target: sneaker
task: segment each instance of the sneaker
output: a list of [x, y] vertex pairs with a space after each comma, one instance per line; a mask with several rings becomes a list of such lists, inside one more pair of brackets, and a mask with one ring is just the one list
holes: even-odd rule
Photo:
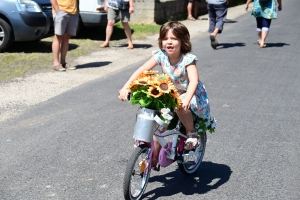
[[216, 49], [216, 48], [218, 44], [218, 43], [215, 36], [214, 35], [210, 35], [211, 45], [212, 48], [215, 49]]
[[57, 71], [66, 71], [66, 70], [61, 64], [57, 66], [53, 66], [53, 69]]
[[66, 63], [62, 65], [65, 69], [70, 70], [76, 70], [76, 67], [74, 66], [72, 66], [68, 63]]

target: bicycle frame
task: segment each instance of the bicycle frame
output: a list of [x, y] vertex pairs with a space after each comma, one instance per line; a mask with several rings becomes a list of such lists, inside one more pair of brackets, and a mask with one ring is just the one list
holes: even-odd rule
[[[180, 121], [178, 120], [177, 127], [171, 130], [168, 130], [162, 133], [158, 132], [159, 126], [154, 132], [153, 136], [155, 137], [161, 146], [162, 147], [160, 151], [159, 164], [164, 167], [168, 166], [172, 163], [177, 160], [179, 162], [181, 162], [177, 159], [181, 156], [185, 156], [184, 155], [180, 155], [177, 153], [182, 151], [184, 147], [184, 143], [187, 137], [187, 136], [179, 131], [181, 126], [182, 126]], [[148, 154], [147, 161], [148, 166], [150, 166], [150, 163], [152, 160], [154, 148], [154, 144], [153, 140], [150, 142], [146, 142], [137, 140], [135, 146], [139, 146], [141, 144], [145, 144], [149, 147], [150, 147]], [[173, 139], [171, 143], [166, 141], [165, 138], [166, 137], [172, 135], [173, 135]], [[166, 151], [166, 157], [162, 152], [162, 151]], [[179, 145], [178, 142], [178, 137], [180, 136]], [[166, 161], [166, 159], [170, 159], [166, 162], [162, 161]]]

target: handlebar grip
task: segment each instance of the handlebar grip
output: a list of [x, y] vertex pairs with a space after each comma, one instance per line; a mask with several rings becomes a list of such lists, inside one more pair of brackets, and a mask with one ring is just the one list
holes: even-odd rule
[[127, 96], [127, 100], [130, 101], [131, 97], [131, 93], [128, 93]]

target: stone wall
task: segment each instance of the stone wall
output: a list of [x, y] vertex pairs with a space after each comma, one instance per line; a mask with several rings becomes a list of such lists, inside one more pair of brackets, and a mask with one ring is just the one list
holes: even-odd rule
[[[134, 0], [134, 4], [135, 10], [134, 14], [131, 15], [131, 22], [136, 23], [156, 23], [160, 24], [171, 20], [181, 20], [186, 18], [187, 16], [187, 8], [188, 0]], [[207, 13], [206, 2], [204, 1], [199, 2], [198, 15], [202, 15]]]

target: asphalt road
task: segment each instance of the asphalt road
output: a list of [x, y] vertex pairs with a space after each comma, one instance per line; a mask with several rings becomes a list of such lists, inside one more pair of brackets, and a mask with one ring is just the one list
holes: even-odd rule
[[[300, 38], [299, 1], [285, 0], [283, 4], [283, 11], [279, 13], [279, 18], [272, 21], [271, 31], [267, 41], [268, 48], [260, 49], [256, 42], [256, 22], [248, 13], [226, 23], [224, 32], [217, 38], [221, 44], [216, 51], [211, 49], [207, 35], [193, 38], [194, 53], [199, 57], [198, 67], [201, 81], [205, 84], [209, 94], [212, 114], [219, 121], [216, 133], [209, 135], [204, 161], [194, 175], [186, 177], [177, 168], [176, 164], [163, 169], [158, 173], [153, 171], [143, 199], [294, 199], [300, 199], [300, 175], [299, 171], [300, 161], [299, 135], [300, 125], [300, 88], [300, 64]], [[90, 82], [33, 107], [20, 116], [0, 123], [0, 200], [40, 200], [44, 199], [55, 200], [92, 200], [101, 199], [108, 200], [123, 199], [122, 184], [126, 164], [133, 149], [133, 141], [132, 137], [137, 107], [131, 107], [129, 103], [120, 102], [117, 96], [118, 91], [130, 75], [141, 63], [137, 63], [109, 76]]]

